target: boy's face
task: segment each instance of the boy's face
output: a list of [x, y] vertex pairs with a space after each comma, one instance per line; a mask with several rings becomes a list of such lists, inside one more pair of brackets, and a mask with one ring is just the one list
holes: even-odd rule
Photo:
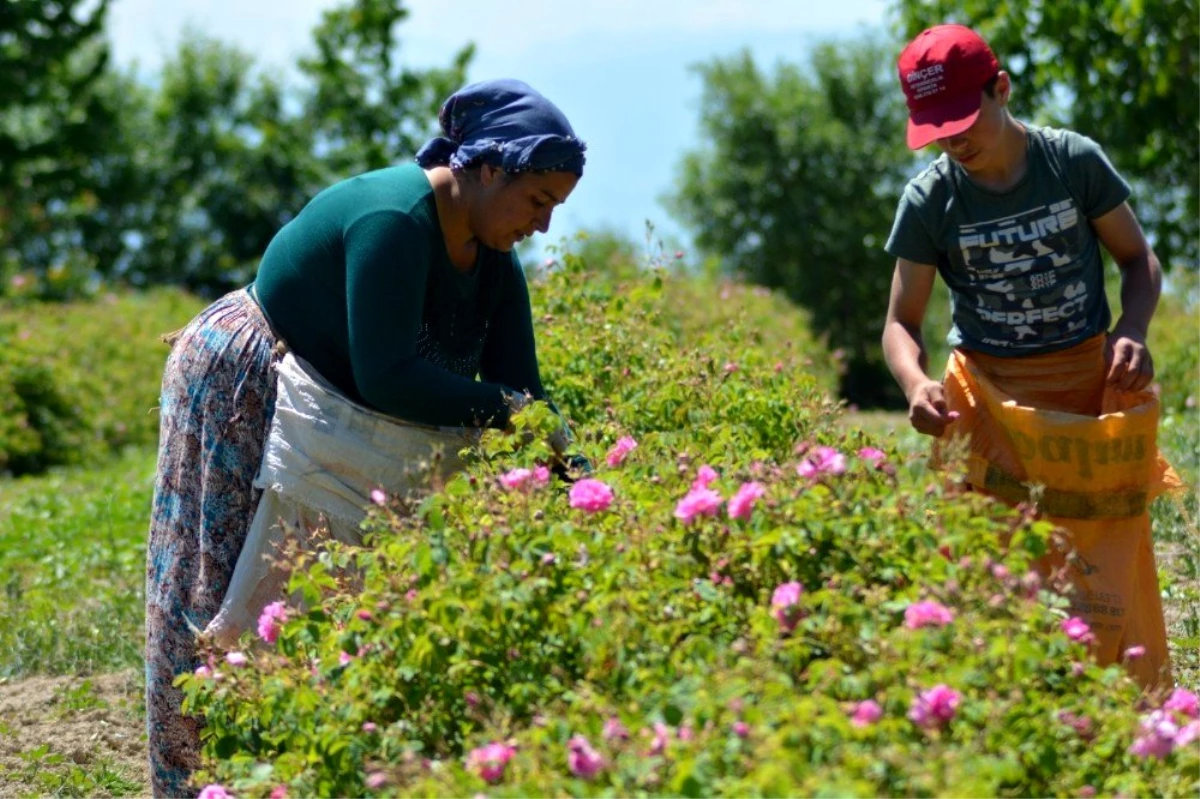
[[971, 127], [959, 134], [937, 140], [937, 145], [968, 172], [977, 172], [1001, 166], [994, 162], [1003, 156], [1004, 152], [1000, 145], [1007, 120], [1006, 108], [1011, 88], [1009, 77], [1006, 72], [1000, 71], [992, 96], [983, 91], [979, 115]]

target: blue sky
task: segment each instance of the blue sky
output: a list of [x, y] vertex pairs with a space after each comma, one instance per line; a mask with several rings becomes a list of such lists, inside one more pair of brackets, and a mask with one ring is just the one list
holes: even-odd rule
[[[805, 63], [812, 43], [828, 37], [849, 37], [884, 24], [887, 0], [598, 0], [487, 0], [408, 0], [409, 18], [399, 28], [402, 62], [415, 67], [444, 66], [458, 49], [472, 41], [478, 50], [469, 72], [469, 80], [514, 76], [528, 82], [560, 106], [589, 146], [586, 174], [568, 203], [556, 212], [553, 226], [539, 244], [554, 243], [580, 229], [611, 228], [641, 242], [648, 218], [671, 246], [688, 246], [687, 234], [670, 220], [659, 199], [671, 188], [682, 153], [699, 145], [698, 106], [702, 82], [689, 66], [749, 48], [760, 67], [769, 68], [780, 60]], [[286, 68], [308, 47], [321, 11], [339, 5], [332, 0], [113, 0], [109, 14], [109, 34], [117, 63], [154, 71], [173, 51], [185, 24], [252, 52], [265, 67]]]

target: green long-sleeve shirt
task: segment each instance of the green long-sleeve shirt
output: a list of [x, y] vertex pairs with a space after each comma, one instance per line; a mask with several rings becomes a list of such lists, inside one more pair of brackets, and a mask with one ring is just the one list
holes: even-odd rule
[[480, 246], [478, 262], [470, 273], [459, 272], [451, 263], [441, 233], [433, 190], [423, 170], [414, 163], [374, 171], [337, 183], [318, 194], [269, 244], [254, 282], [255, 293], [271, 323], [293, 351], [353, 400], [410, 422], [435, 425], [507, 425], [506, 389], [528, 392], [536, 399], [546, 398], [538, 372], [528, 291], [517, 256]]

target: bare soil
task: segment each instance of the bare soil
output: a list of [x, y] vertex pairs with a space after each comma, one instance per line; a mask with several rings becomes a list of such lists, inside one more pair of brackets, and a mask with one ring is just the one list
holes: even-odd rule
[[[149, 796], [149, 783], [141, 683], [136, 673], [130, 671], [84, 678], [78, 676], [36, 677], [10, 682], [0, 682], [0, 797], [61, 795], [134, 796]], [[127, 787], [114, 794], [112, 785], [140, 785], [139, 791], [130, 794]], [[119, 781], [104, 777], [119, 774]]]

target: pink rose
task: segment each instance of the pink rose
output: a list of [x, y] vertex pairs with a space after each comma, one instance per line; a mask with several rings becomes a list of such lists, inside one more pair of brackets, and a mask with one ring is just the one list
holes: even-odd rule
[[1153, 711], [1141, 720], [1141, 733], [1130, 747], [1130, 752], [1143, 758], [1165, 759], [1174, 748], [1179, 729], [1168, 711], [1162, 709]]
[[1163, 710], [1172, 711], [1177, 711], [1191, 718], [1200, 718], [1200, 701], [1194, 693], [1184, 688], [1175, 688], [1163, 706]]
[[606, 740], [628, 740], [630, 735], [628, 730], [615, 715], [606, 720], [603, 728], [602, 737]]
[[719, 478], [718, 473], [710, 466], [706, 464], [699, 467], [696, 477], [692, 485], [692, 489], [702, 489], [707, 488], [715, 481]]
[[686, 496], [678, 502], [673, 515], [684, 523], [689, 523], [698, 516], [715, 516], [724, 500], [718, 492], [705, 487], [693, 487]]
[[955, 612], [935, 601], [921, 601], [909, 605], [905, 611], [905, 627], [913, 630], [928, 626], [942, 627], [953, 621]]
[[532, 470], [525, 468], [515, 468], [500, 476], [499, 480], [502, 486], [508, 490], [517, 490], [523, 488], [533, 475]]
[[886, 458], [886, 453], [878, 448], [868, 446], [862, 448], [857, 451], [857, 455], [860, 459], [869, 464], [876, 469], [883, 463]]
[[605, 764], [602, 756], [592, 747], [583, 735], [573, 735], [568, 742], [568, 765], [572, 774], [585, 780], [591, 780], [601, 771]]
[[625, 436], [620, 438], [606, 454], [606, 463], [611, 467], [619, 466], [625, 459], [629, 452], [637, 447], [637, 442], [631, 437]]
[[865, 727], [875, 723], [882, 717], [882, 710], [878, 704], [872, 700], [865, 700], [857, 704], [851, 718], [852, 725], [858, 727]]
[[758, 482], [752, 481], [743, 484], [729, 501], [727, 510], [730, 519], [748, 519], [751, 515], [754, 503], [765, 494], [765, 487]]
[[802, 477], [813, 479], [826, 475], [842, 475], [845, 471], [845, 457], [840, 452], [833, 448], [825, 446], [818, 446], [806, 456], [797, 467], [797, 473]]
[[260, 638], [268, 644], [275, 644], [280, 631], [280, 626], [287, 618], [287, 609], [283, 601], [276, 601], [264, 607], [257, 621], [257, 631]]
[[1094, 635], [1091, 633], [1089, 625], [1080, 617], [1072, 617], [1063, 621], [1061, 626], [1063, 630], [1071, 640], [1083, 643], [1088, 643], [1094, 640]]
[[778, 585], [772, 595], [771, 604], [774, 614], [782, 629], [790, 632], [798, 624], [801, 614], [798, 605], [803, 589], [802, 585], [798, 582], [793, 581]]
[[611, 505], [614, 497], [612, 489], [603, 482], [593, 478], [585, 478], [573, 483], [569, 493], [569, 503], [571, 507], [581, 509], [593, 513], [605, 510]]
[[941, 728], [955, 716], [957, 708], [961, 701], [961, 695], [956, 691], [943, 684], [939, 684], [915, 697], [908, 713], [909, 719], [919, 726], [925, 728]]
[[496, 783], [503, 779], [506, 765], [516, 753], [514, 748], [503, 743], [493, 742], [471, 751], [467, 759], [467, 767], [478, 772], [482, 779], [489, 783]]
[[233, 795], [226, 790], [221, 784], [211, 784], [204, 787], [198, 795], [198, 799], [233, 799]]

